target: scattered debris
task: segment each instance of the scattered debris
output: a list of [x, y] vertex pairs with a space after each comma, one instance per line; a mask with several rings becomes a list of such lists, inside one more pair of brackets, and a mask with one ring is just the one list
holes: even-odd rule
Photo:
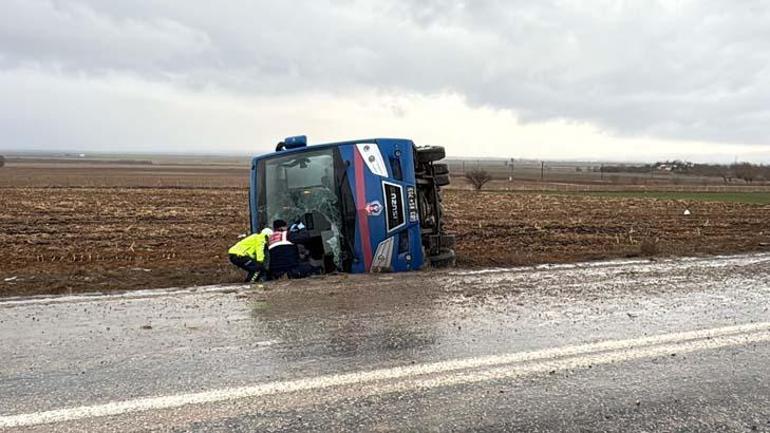
[[147, 324], [146, 325], [142, 325], [140, 328], [140, 329], [145, 330], [149, 330], [153, 329], [151, 325]]
[[19, 277], [17, 276], [14, 276], [6, 278], [3, 280], [6, 282], [10, 282], [15, 280]]
[[689, 209], [685, 209], [685, 211], [683, 213], [684, 216], [688, 216], [691, 215], [691, 211]]

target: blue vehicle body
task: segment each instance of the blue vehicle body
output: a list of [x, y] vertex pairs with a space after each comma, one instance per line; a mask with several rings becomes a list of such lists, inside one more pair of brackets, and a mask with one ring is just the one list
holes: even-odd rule
[[256, 157], [252, 160], [250, 186], [250, 220], [252, 233], [271, 225], [275, 219], [304, 223], [317, 239], [316, 258], [339, 271], [357, 273], [384, 271], [398, 272], [419, 269], [426, 263], [418, 204], [418, 189], [415, 170], [417, 166], [415, 146], [411, 140], [403, 139], [377, 138], [307, 146], [304, 136], [286, 139], [275, 152]]

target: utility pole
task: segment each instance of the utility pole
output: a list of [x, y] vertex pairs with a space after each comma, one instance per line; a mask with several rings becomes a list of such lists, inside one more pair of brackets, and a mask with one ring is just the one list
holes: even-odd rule
[[544, 180], [544, 161], [541, 161], [541, 182], [545, 181]]

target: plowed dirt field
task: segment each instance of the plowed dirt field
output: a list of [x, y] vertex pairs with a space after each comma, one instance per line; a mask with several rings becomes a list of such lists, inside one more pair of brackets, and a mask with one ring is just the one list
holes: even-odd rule
[[[213, 170], [188, 168], [158, 172], [123, 170], [116, 177], [114, 168], [64, 168], [43, 173], [40, 169], [6, 167], [0, 170], [0, 296], [137, 289], [239, 282], [242, 274], [229, 264], [225, 250], [248, 228], [246, 170]], [[730, 253], [766, 249], [770, 239], [770, 207], [766, 205], [527, 193], [519, 192], [474, 192], [446, 190], [444, 202], [450, 231], [457, 234], [458, 267], [525, 265], [619, 257], [646, 255], [688, 255]], [[689, 208], [691, 215], [682, 215]]]

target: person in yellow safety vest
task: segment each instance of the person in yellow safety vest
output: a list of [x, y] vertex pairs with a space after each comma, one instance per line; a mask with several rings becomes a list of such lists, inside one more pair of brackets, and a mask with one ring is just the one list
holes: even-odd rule
[[246, 271], [247, 275], [245, 282], [255, 282], [267, 276], [265, 262], [265, 252], [268, 241], [268, 237], [273, 234], [271, 229], [267, 228], [258, 233], [252, 234], [244, 238], [231, 247], [228, 251], [230, 261], [236, 266]]

